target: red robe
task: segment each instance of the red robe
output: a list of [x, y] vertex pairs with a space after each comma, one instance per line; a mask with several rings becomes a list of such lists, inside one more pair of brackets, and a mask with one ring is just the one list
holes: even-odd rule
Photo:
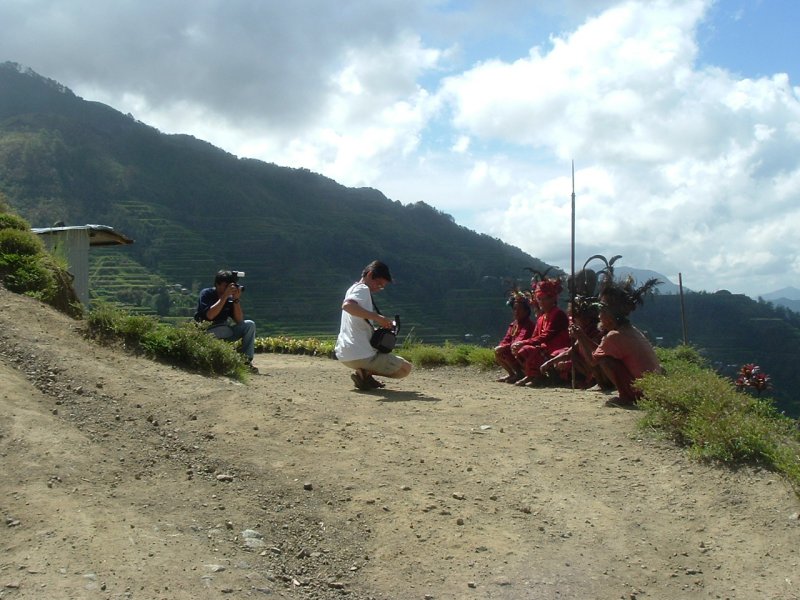
[[520, 321], [513, 321], [509, 326], [505, 335], [498, 345], [496, 352], [497, 355], [510, 360], [516, 360], [512, 353], [511, 345], [516, 342], [523, 342], [529, 339], [533, 335], [535, 328], [535, 322], [528, 316]]
[[541, 377], [540, 369], [541, 365], [558, 351], [570, 345], [570, 341], [568, 329], [568, 317], [564, 311], [555, 306], [549, 312], [540, 314], [536, 322], [533, 335], [518, 352], [518, 358], [523, 361], [525, 375], [529, 377]]

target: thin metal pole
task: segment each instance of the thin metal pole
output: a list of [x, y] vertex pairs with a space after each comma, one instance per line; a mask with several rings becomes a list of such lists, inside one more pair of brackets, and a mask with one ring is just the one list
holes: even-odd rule
[[683, 344], [688, 346], [688, 339], [686, 319], [685, 315], [684, 296], [683, 288], [682, 283], [682, 274], [680, 273], [678, 274], [679, 284], [680, 303], [681, 311], [681, 315], [683, 338]]
[[[570, 291], [570, 307], [574, 317], [575, 290], [576, 286], [575, 275], [575, 225], [576, 221], [575, 216], [576, 211], [575, 198], [575, 186], [574, 159], [572, 162], [572, 183], [571, 206], [571, 279], [572, 283]], [[576, 389], [576, 382], [575, 359], [571, 359], [571, 378], [572, 390]]]

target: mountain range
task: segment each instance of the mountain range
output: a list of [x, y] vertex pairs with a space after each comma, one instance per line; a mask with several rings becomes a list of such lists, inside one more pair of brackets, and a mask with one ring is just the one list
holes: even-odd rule
[[777, 306], [782, 306], [800, 314], [800, 289], [789, 286], [776, 291], [761, 295], [760, 298]]
[[[389, 200], [378, 189], [348, 188], [318, 174], [236, 157], [191, 136], [166, 135], [107, 106], [83, 100], [63, 86], [9, 62], [0, 66], [0, 187], [16, 210], [36, 228], [60, 221], [68, 225], [107, 224], [136, 241], [131, 247], [92, 252], [95, 293], [122, 290], [127, 304], [155, 305], [162, 292], [147, 273], [159, 275], [170, 292], [173, 316], [190, 315], [197, 290], [211, 284], [215, 272], [222, 267], [246, 272], [246, 313], [258, 323], [260, 335], [294, 334], [336, 335], [343, 293], [369, 261], [378, 258], [390, 265], [395, 283], [380, 295], [386, 312], [403, 314], [405, 328], [428, 340], [456, 339], [467, 333], [496, 335], [511, 315], [504, 310], [506, 293], [517, 279], [528, 280], [525, 267], [544, 271], [549, 265], [502, 241], [461, 227], [449, 216], [422, 202], [406, 205]], [[172, 295], [174, 288], [189, 290], [189, 300]]]
[[[376, 299], [387, 314], [401, 314], [405, 334], [427, 342], [461, 341], [468, 337], [494, 343], [512, 318], [505, 300], [512, 286], [528, 287], [532, 269], [543, 272], [551, 266], [507, 243], [458, 225], [452, 217], [422, 202], [404, 205], [371, 188], [348, 188], [317, 173], [237, 157], [192, 136], [166, 134], [102, 104], [81, 99], [64, 86], [11, 62], [0, 64], [0, 196], [34, 227], [98, 223], [111, 226], [136, 241], [130, 246], [90, 251], [90, 281], [94, 301], [105, 299], [176, 322], [190, 320], [199, 289], [212, 284], [214, 273], [222, 267], [246, 272], [245, 310], [258, 324], [258, 335], [334, 336], [338, 330], [342, 295], [368, 262], [378, 257], [389, 264], [395, 281]], [[654, 271], [616, 266], [616, 274], [632, 273], [639, 282], [654, 276], [664, 281], [655, 297], [634, 313], [634, 322], [659, 344], [672, 345], [686, 341], [699, 347], [722, 372], [734, 370], [744, 362], [759, 362], [775, 379], [775, 395], [783, 409], [800, 416], [800, 403], [793, 391], [800, 388], [800, 373], [796, 368], [800, 343], [800, 316], [778, 303], [794, 298], [790, 288], [755, 301], [740, 294], [692, 292], [677, 296], [678, 286]]]

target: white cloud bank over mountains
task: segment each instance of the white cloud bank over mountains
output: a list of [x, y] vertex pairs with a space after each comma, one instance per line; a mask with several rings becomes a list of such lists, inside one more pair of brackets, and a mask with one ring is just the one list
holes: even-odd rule
[[[0, 20], [5, 24], [0, 55], [62, 82], [87, 99], [103, 101], [164, 131], [190, 133], [236, 154], [320, 172], [347, 185], [375, 187], [401, 202], [424, 201], [454, 216], [460, 224], [500, 238], [566, 270], [570, 265], [571, 161], [575, 161], [577, 265], [592, 254], [623, 255], [620, 264], [658, 271], [694, 290], [724, 289], [756, 295], [800, 282], [800, 91], [784, 71], [764, 69], [768, 75], [745, 77], [728, 68], [700, 61], [702, 44], [724, 14], [709, 0], [645, 0], [539, 3], [539, 12], [519, 0], [463, 2], [410, 1], [401, 5], [383, 0], [342, 4], [308, 0], [294, 3], [206, 0], [146, 3], [53, 2], [49, 0], [10, 0], [0, 5]], [[731, 52], [759, 52], [754, 48], [731, 48]]]

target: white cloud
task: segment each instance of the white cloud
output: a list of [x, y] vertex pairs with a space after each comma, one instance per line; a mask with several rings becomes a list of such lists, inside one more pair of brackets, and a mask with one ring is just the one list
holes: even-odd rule
[[725, 288], [757, 294], [800, 282], [799, 243], [790, 226], [800, 217], [800, 91], [783, 72], [745, 79], [718, 65], [699, 64], [700, 28], [712, 16], [713, 0], [551, 0], [535, 3], [518, 0], [367, 2], [336, 4], [321, 0], [275, 3], [247, 0], [178, 0], [166, 3], [33, 0], [7, 0], [0, 4], [0, 58], [19, 62], [66, 85], [88, 99], [102, 101], [164, 131], [188, 133], [242, 156], [318, 171], [347, 185], [370, 185], [403, 202], [424, 201], [455, 216], [461, 224], [498, 237], [564, 269], [569, 264], [571, 161], [576, 160], [577, 262], [592, 254], [622, 254], [625, 265], [683, 274], [686, 286], [695, 290]]
[[[622, 254], [627, 264], [669, 272], [691, 271], [689, 287], [701, 289], [724, 287], [752, 293], [782, 269], [790, 281], [799, 275], [787, 271], [799, 245], [785, 225], [786, 206], [769, 214], [776, 196], [800, 201], [796, 175], [786, 175], [798, 150], [796, 123], [800, 122], [800, 104], [785, 75], [755, 80], [738, 80], [721, 69], [695, 69], [696, 48], [692, 35], [708, 4], [698, 2], [625, 2], [588, 21], [569, 36], [553, 39], [551, 49], [533, 48], [528, 57], [512, 62], [488, 61], [447, 80], [441, 93], [453, 104], [454, 125], [474, 137], [538, 148], [562, 159], [564, 172], [571, 157], [578, 161], [578, 221], [576, 227], [579, 244], [591, 253]], [[562, 175], [543, 181], [531, 181], [523, 171], [515, 171], [517, 185], [504, 187], [509, 204], [491, 217], [491, 233], [566, 267], [569, 261], [569, 183]]]

